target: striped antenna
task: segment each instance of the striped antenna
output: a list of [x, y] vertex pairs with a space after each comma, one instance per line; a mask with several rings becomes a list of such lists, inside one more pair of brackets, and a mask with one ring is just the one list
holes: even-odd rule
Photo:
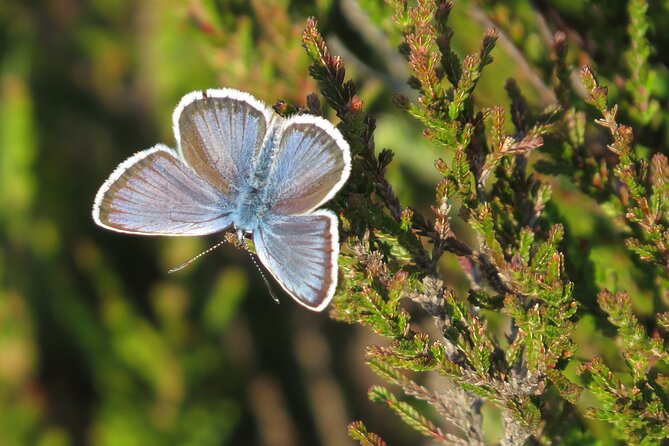
[[219, 247], [227, 241], [224, 240], [204, 251], [200, 253], [191, 259], [184, 262], [178, 266], [169, 270], [168, 273], [173, 273], [181, 270], [188, 266], [193, 262], [204, 255], [209, 253]]
[[249, 254], [253, 263], [256, 267], [262, 278], [270, 294], [275, 302], [279, 304], [280, 302], [275, 293], [271, 285], [260, 266], [256, 260], [254, 253], [251, 251], [246, 242], [246, 239], [242, 230], [237, 230], [235, 234], [237, 239], [238, 244], [242, 246]]
[[[236, 234], [239, 245], [246, 250], [249, 254], [253, 263], [257, 269], [261, 276], [271, 296], [278, 305], [280, 302], [270, 282], [267, 278], [259, 264], [256, 260], [256, 255], [251, 251], [246, 242], [240, 230]], [[168, 273], [173, 273], [181, 270], [188, 266], [196, 260], [216, 249], [230, 240], [224, 240], [200, 253], [191, 259], [184, 262], [178, 266], [169, 270]]]
[[271, 284], [265, 275], [262, 269], [256, 260], [256, 256], [249, 248], [244, 241], [243, 246], [249, 254], [253, 263], [256, 267], [262, 278], [271, 296], [276, 303], [280, 304], [278, 297], [277, 297]]

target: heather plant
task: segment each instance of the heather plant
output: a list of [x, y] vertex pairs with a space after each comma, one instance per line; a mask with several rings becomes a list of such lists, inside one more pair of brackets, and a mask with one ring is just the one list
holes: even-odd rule
[[[38, 9], [23, 1], [0, 5], [0, 326], [0, 444], [78, 445], [363, 444], [660, 444], [669, 437], [669, 227], [666, 38], [661, 31], [669, 24], [665, 5], [644, 0], [593, 2], [394, 0], [237, 1], [71, 2], [66, 0]], [[176, 275], [165, 272], [219, 241], [200, 238], [143, 240], [98, 232], [88, 216], [95, 191], [112, 166], [156, 141], [171, 141], [169, 113], [184, 92], [221, 85], [245, 90], [274, 105], [277, 114], [312, 113], [332, 119], [350, 144], [353, 160], [351, 179], [329, 205], [339, 216], [341, 240], [339, 288], [327, 316], [272, 302], [246, 253], [224, 247]]]
[[[579, 70], [586, 97], [573, 97], [565, 34], [557, 31], [551, 42], [553, 101], [543, 108], [531, 107], [512, 78], [504, 84], [511, 104], [476, 107], [476, 86], [484, 70], [491, 62], [499, 31], [490, 27], [482, 35], [479, 51], [460, 57], [451, 46], [454, 33], [448, 22], [453, 2], [424, 0], [415, 2], [389, 1], [393, 21], [402, 38], [398, 48], [410, 67], [409, 85], [418, 92], [416, 101], [396, 94], [395, 103], [423, 125], [423, 136], [435, 144], [435, 167], [443, 178], [436, 185], [430, 215], [401, 205], [383, 174], [393, 157], [390, 149], [374, 150], [374, 118], [366, 113], [352, 81], [345, 81], [344, 60], [330, 53], [313, 20], [307, 24], [302, 41], [313, 62], [309, 72], [319, 83], [320, 91], [341, 120], [340, 128], [350, 143], [354, 157], [353, 177], [337, 202], [347, 236], [340, 260], [344, 279], [331, 316], [345, 322], [362, 324], [391, 341], [385, 345], [369, 345], [365, 360], [373, 371], [391, 386], [373, 386], [368, 398], [382, 404], [423, 435], [445, 444], [485, 444], [481, 409], [486, 403], [496, 408], [504, 424], [500, 444], [551, 443], [595, 444], [597, 440], [585, 427], [589, 418], [611, 423], [615, 437], [629, 444], [654, 444], [669, 436], [667, 313], [667, 184], [669, 165], [661, 149], [634, 150], [632, 126], [617, 123], [618, 105], [609, 106], [606, 91], [587, 64]], [[596, 307], [587, 305], [567, 271], [578, 273], [580, 261], [566, 256], [565, 222], [548, 210], [555, 185], [547, 175], [564, 177], [603, 207], [601, 211], [625, 233], [626, 254], [643, 264], [659, 297], [645, 325], [639, 322], [625, 289], [598, 289]], [[629, 3], [629, 79], [624, 82], [630, 118], [645, 126], [658, 114], [658, 103], [651, 95], [655, 73], [648, 67], [647, 4], [641, 0]], [[615, 375], [599, 356], [578, 361], [574, 333], [579, 319], [587, 316], [612, 324], [625, 367]], [[440, 272], [439, 263], [446, 252], [455, 255], [471, 281], [469, 289], [459, 294]], [[433, 337], [412, 323], [414, 316], [405, 301], [412, 301], [433, 318], [439, 334]], [[366, 445], [383, 445], [383, 440], [358, 421], [348, 426], [351, 436]], [[609, 129], [611, 141], [604, 151], [598, 149], [602, 136], [593, 125]], [[594, 107], [601, 116], [588, 121], [586, 103]], [[427, 374], [438, 375], [427, 385], [420, 384]], [[490, 320], [496, 320], [497, 330], [491, 330]], [[455, 221], [467, 229], [455, 230]], [[576, 417], [575, 407], [586, 409]]]

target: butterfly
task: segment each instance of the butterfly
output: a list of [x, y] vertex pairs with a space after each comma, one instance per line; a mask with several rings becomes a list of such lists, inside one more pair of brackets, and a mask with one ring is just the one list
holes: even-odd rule
[[337, 128], [321, 117], [305, 114], [281, 117], [260, 100], [245, 92], [225, 88], [191, 92], [183, 97], [173, 113], [173, 128], [176, 141], [176, 151], [162, 144], [135, 154], [118, 166], [100, 188], [94, 200], [93, 219], [99, 226], [123, 233], [174, 236], [200, 236], [233, 229], [241, 242], [245, 236], [251, 236], [259, 259], [284, 290], [300, 304], [311, 310], [322, 311], [331, 300], [337, 285], [339, 243], [338, 218], [331, 211], [318, 208], [333, 197], [349, 177], [351, 161], [349, 146]]

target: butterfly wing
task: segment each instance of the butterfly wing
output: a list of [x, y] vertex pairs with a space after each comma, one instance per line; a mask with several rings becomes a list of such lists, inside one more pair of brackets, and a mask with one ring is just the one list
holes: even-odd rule
[[273, 170], [268, 180], [265, 191], [267, 204], [272, 212], [283, 215], [305, 214], [315, 209], [333, 197], [349, 176], [351, 160], [349, 147], [339, 131], [328, 121], [322, 118], [310, 115], [296, 115], [286, 120], [277, 137], [277, 146]]
[[220, 231], [232, 225], [231, 213], [238, 188], [245, 184], [253, 170], [253, 162], [264, 141], [273, 116], [268, 107], [250, 95], [233, 89], [216, 89], [203, 92], [192, 92], [183, 97], [173, 115], [174, 130], [177, 141], [177, 153], [162, 145], [139, 153], [122, 163], [99, 190], [95, 201], [93, 219], [101, 226], [122, 232], [157, 235], [202, 235]]
[[99, 190], [94, 202], [93, 219], [100, 226], [120, 232], [151, 235], [203, 235], [220, 231], [230, 226], [231, 220], [227, 211], [230, 207], [227, 197], [197, 175], [188, 167], [166, 146], [158, 145], [150, 149], [138, 153], [119, 165]]
[[235, 199], [237, 190], [247, 184], [253, 172], [253, 165], [261, 150], [272, 121], [273, 113], [266, 105], [247, 93], [232, 89], [211, 89], [204, 92], [199, 91], [186, 94], [174, 111], [173, 122], [178, 150], [183, 160], [200, 176], [231, 199]]
[[337, 224], [337, 217], [329, 211], [319, 210], [308, 215], [294, 216], [275, 216], [253, 233], [253, 238], [257, 254], [261, 261], [283, 288], [300, 304], [314, 311], [321, 311], [327, 306], [334, 294], [337, 283], [337, 259], [339, 250]]

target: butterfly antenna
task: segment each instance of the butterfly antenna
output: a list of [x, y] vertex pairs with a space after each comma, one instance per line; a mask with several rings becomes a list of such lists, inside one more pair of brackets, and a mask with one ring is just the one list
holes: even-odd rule
[[253, 263], [256, 267], [262, 278], [271, 296], [278, 305], [280, 302], [274, 291], [273, 287], [267, 278], [262, 269], [256, 260], [254, 253], [250, 251], [245, 242], [243, 245], [244, 247], [249, 254]]
[[184, 268], [188, 266], [193, 262], [204, 255], [209, 253], [219, 247], [227, 241], [225, 240], [224, 240], [204, 251], [200, 253], [191, 259], [184, 262], [178, 266], [169, 270], [168, 273], [173, 273], [179, 271]]

